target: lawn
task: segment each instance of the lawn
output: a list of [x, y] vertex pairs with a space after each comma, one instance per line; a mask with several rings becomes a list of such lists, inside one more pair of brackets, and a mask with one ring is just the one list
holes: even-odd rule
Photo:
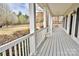
[[29, 28], [28, 25], [13, 25], [15, 26], [10, 26], [2, 28], [0, 28], [0, 35], [1, 35], [5, 34], [10, 35], [17, 31], [26, 30]]
[[14, 25], [16, 26], [11, 26], [0, 28], [0, 45], [2, 45], [16, 39], [28, 34], [29, 33], [29, 29], [28, 25]]
[[[7, 27], [0, 28], [0, 45], [2, 45], [16, 39], [28, 34], [30, 32], [29, 27], [29, 25], [10, 25]], [[35, 28], [40, 29], [42, 28], [39, 28], [39, 24], [35, 24], [38, 26]]]

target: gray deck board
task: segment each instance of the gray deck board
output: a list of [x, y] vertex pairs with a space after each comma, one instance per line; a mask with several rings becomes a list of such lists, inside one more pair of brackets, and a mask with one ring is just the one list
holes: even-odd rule
[[52, 36], [49, 36], [46, 40], [42, 46], [41, 50], [40, 48], [38, 55], [37, 53], [37, 56], [79, 56], [79, 46], [70, 36], [66, 34], [64, 30], [57, 28], [52, 32]]
[[50, 56], [54, 55], [53, 54], [54, 48], [53, 50], [54, 46], [54, 40], [52, 38], [51, 41], [52, 39], [51, 43], [52, 41], [50, 50], [49, 55]]
[[50, 39], [49, 39], [46, 44], [44, 49], [41, 55], [43, 55], [41, 56], [45, 55], [47, 51], [50, 44]]
[[46, 40], [40, 51], [37, 55], [40, 56], [42, 53], [45, 47], [47, 42], [49, 41], [47, 40]]
[[48, 44], [47, 50], [45, 54], [45, 56], [48, 56], [49, 55], [51, 46], [52, 40], [50, 38], [49, 46]]

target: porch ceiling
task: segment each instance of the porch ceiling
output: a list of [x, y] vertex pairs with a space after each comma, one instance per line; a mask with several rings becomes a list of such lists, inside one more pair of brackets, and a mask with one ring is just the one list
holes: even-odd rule
[[72, 3], [47, 3], [48, 6], [53, 15], [56, 16], [64, 15], [67, 10], [72, 6]]

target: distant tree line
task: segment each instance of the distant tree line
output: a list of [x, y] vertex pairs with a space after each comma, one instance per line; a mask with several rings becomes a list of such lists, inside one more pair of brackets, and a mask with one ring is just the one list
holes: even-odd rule
[[[24, 16], [20, 11], [17, 16], [15, 12], [11, 12], [13, 13], [10, 13], [6, 15], [2, 14], [4, 15], [1, 15], [0, 20], [0, 27], [4, 26], [7, 25], [5, 26], [12, 25], [16, 25], [25, 24], [29, 24], [29, 16], [25, 14]], [[43, 21], [43, 14], [41, 13], [37, 13], [36, 19], [36, 23], [42, 23]], [[5, 17], [4, 18], [4, 16], [5, 16]], [[1, 17], [2, 17], [2, 18], [1, 19]]]
[[29, 16], [27, 15], [22, 15], [22, 13], [20, 11], [18, 15], [17, 14], [18, 18], [18, 24], [28, 24], [29, 22]]
[[[23, 15], [20, 11], [17, 16], [15, 12], [14, 12], [6, 15], [2, 14], [4, 15], [1, 15], [0, 20], [0, 27], [4, 26], [4, 25], [8, 26], [9, 25], [13, 25], [24, 24], [28, 24], [29, 22], [29, 16], [27, 15]], [[6, 17], [3, 17], [4, 16]]]

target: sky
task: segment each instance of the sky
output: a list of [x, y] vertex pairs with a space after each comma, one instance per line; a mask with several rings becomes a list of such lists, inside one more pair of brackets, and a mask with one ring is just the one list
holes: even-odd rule
[[[28, 16], [29, 14], [29, 4], [27, 3], [11, 3], [10, 2], [9, 7], [11, 11], [16, 13], [17, 14], [20, 12], [22, 12], [23, 15], [27, 14]], [[36, 11], [41, 11], [42, 10], [37, 4], [36, 7]]]
[[11, 11], [16, 13], [17, 15], [19, 12], [23, 12], [21, 13], [25, 15], [26, 13], [28, 16], [29, 12], [29, 4], [23, 3], [11, 3], [10, 2], [9, 7]]

